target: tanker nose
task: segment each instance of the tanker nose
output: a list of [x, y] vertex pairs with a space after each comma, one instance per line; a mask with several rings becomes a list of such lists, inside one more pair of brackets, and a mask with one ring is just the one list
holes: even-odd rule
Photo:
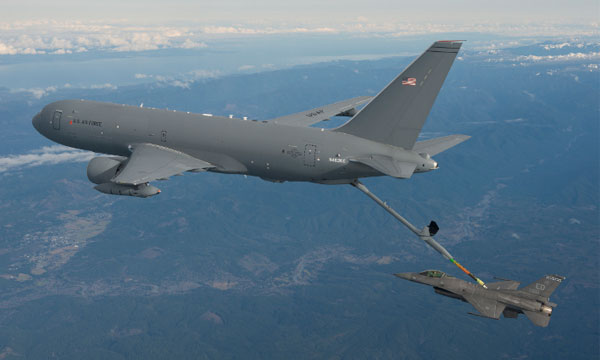
[[39, 132], [41, 133], [40, 129], [41, 127], [41, 112], [37, 114], [32, 118], [32, 124], [35, 129]]

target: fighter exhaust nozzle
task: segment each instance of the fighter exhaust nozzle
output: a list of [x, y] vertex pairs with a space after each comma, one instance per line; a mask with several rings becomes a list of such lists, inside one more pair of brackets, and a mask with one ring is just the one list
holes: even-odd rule
[[541, 312], [549, 316], [551, 316], [553, 309], [552, 307], [546, 305], [542, 305], [540, 311], [541, 309]]

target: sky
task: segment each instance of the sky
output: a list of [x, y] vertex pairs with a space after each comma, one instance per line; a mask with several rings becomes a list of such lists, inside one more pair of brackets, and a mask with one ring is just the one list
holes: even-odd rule
[[[495, 46], [514, 46], [519, 42], [553, 37], [578, 43], [595, 42], [600, 38], [599, 0], [514, 0], [494, 1], [468, 0], [422, 0], [418, 1], [390, 0], [310, 0], [296, 1], [262, 0], [247, 1], [237, 0], [205, 1], [177, 0], [107, 0], [99, 1], [63, 0], [0, 0], [0, 88], [26, 89], [38, 98], [62, 86], [105, 87], [176, 77], [202, 78], [239, 71], [271, 69], [342, 57], [369, 58], [415, 54], [429, 41], [440, 39], [467, 39], [471, 49]], [[421, 43], [412, 48], [408, 41], [419, 36]], [[159, 50], [175, 50], [167, 54]]]
[[486, 33], [519, 37], [528, 36], [599, 36], [599, 2], [595, 0], [574, 0], [567, 2], [560, 0], [506, 0], [499, 2], [485, 2], [478, 0], [425, 0], [421, 1], [385, 0], [317, 0], [289, 1], [268, 0], [244, 1], [239, 0], [207, 1], [172, 0], [167, 2], [155, 0], [105, 0], [98, 2], [71, 0], [0, 0], [0, 11], [3, 15], [0, 25], [0, 55], [72, 54], [94, 50], [120, 52], [155, 50], [167, 48], [198, 49], [207, 47], [206, 41], [213, 38], [282, 34], [349, 34], [367, 37], [402, 37], [429, 34]]
[[599, 23], [599, 2], [595, 0], [516, 0], [491, 1], [471, 0], [422, 0], [418, 1], [392, 0], [306, 0], [300, 1], [256, 0], [252, 1], [240, 0], [209, 1], [175, 0], [166, 1], [150, 0], [105, 0], [96, 2], [75, 0], [1, 0], [0, 7], [5, 21], [51, 20], [62, 21], [125, 20], [141, 23], [200, 22], [204, 23], [243, 24], [252, 23], [275, 26], [286, 24], [339, 25], [360, 19], [367, 23], [432, 22], [447, 24], [485, 23], [490, 22], [515, 23], [548, 22], [575, 23]]

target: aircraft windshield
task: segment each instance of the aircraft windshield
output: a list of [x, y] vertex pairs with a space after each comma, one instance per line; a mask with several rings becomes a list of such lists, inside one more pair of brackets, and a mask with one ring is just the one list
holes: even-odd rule
[[439, 278], [444, 277], [447, 275], [443, 272], [438, 270], [427, 270], [420, 273], [420, 275], [423, 275], [428, 277]]

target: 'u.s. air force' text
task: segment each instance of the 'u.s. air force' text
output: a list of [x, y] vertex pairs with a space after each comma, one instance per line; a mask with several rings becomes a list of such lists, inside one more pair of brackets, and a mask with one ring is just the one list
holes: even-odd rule
[[94, 121], [78, 119], [74, 119], [70, 121], [70, 124], [77, 124], [93, 126], [102, 127], [102, 122], [100, 121]]

